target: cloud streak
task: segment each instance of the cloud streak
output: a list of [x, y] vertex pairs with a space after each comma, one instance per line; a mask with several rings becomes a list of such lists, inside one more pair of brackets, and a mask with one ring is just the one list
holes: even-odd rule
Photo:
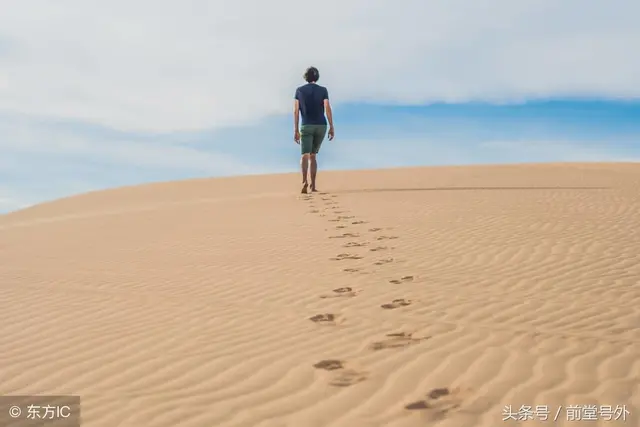
[[[0, 148], [5, 156], [14, 155], [46, 156], [51, 166], [55, 166], [61, 159], [65, 162], [89, 160], [96, 163], [143, 168], [185, 169], [200, 173], [237, 174], [249, 173], [253, 170], [236, 158], [222, 153], [201, 151], [175, 142], [159, 142], [149, 138], [141, 139], [132, 135], [130, 139], [124, 135], [120, 136], [93, 134], [82, 131], [62, 128], [33, 120], [13, 117], [0, 117], [0, 133], [4, 136], [0, 141]], [[5, 160], [5, 170], [12, 166]]]
[[323, 1], [322, 6], [291, 0], [241, 2], [229, 0], [193, 0], [186, 2], [155, 0], [92, 2], [81, 0], [5, 0], [0, 18], [0, 110], [35, 115], [85, 120], [119, 129], [156, 132], [210, 128], [253, 123], [271, 115], [289, 112], [293, 89], [306, 65], [317, 64], [335, 102], [422, 103], [484, 100], [506, 102], [554, 96], [582, 96], [627, 98], [640, 96], [640, 56], [635, 54], [640, 38], [636, 17], [640, 15], [640, 3], [634, 0], [599, 1], [593, 0], [487, 0], [483, 2], [407, 0], [398, 3], [384, 0]]

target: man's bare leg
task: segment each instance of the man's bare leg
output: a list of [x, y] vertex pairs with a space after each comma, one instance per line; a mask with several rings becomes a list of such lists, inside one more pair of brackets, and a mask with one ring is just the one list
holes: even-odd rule
[[301, 158], [301, 170], [303, 179], [302, 182], [303, 186], [301, 192], [302, 193], [307, 193], [308, 183], [307, 179], [308, 173], [309, 159], [310, 155], [308, 154], [303, 154]]
[[316, 154], [312, 153], [311, 155], [310, 153], [310, 171], [311, 187], [311, 191], [313, 192], [317, 191], [316, 186], [317, 165]]

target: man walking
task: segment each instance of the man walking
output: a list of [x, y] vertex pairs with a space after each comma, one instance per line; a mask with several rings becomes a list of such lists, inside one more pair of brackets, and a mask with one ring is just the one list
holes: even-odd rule
[[[329, 126], [328, 135], [329, 141], [333, 140], [335, 134], [333, 124], [332, 111], [329, 101], [328, 90], [324, 87], [317, 84], [319, 77], [319, 71], [314, 67], [309, 67], [304, 74], [306, 84], [297, 88], [294, 99], [294, 141], [301, 146], [301, 151], [302, 193], [306, 193], [309, 187], [308, 172], [310, 176], [310, 191], [316, 192], [317, 159], [316, 158], [327, 131], [327, 120]], [[300, 115], [302, 119], [302, 125], [300, 126]]]

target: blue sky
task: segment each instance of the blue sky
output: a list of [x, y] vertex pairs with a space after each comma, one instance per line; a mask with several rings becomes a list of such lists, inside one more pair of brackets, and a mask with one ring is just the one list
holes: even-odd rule
[[325, 26], [315, 49], [308, 48], [304, 4], [291, 0], [251, 3], [252, 7], [225, 0], [193, 0], [189, 4], [167, 0], [116, 0], [96, 6], [80, 0], [60, 2], [6, 0], [0, 18], [0, 212], [6, 212], [33, 204], [91, 190], [155, 181], [297, 170], [299, 152], [292, 139], [291, 98], [306, 66], [317, 65], [321, 72], [321, 83], [329, 87], [336, 119], [336, 139], [322, 146], [321, 169], [346, 169], [455, 164], [569, 161], [640, 161], [640, 57], [634, 53], [640, 43], [640, 30], [634, 17], [640, 15], [640, 3], [629, 0], [602, 2], [593, 0], [451, 1], [407, 0], [403, 2], [326, 0], [324, 9], [312, 11]]

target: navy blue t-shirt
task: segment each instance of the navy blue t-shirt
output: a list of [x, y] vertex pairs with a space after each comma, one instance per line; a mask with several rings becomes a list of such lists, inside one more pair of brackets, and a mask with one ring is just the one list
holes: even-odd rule
[[328, 90], [324, 87], [311, 82], [296, 89], [295, 97], [299, 102], [300, 113], [302, 118], [302, 125], [326, 125], [327, 123], [325, 116], [324, 100], [328, 99]]

